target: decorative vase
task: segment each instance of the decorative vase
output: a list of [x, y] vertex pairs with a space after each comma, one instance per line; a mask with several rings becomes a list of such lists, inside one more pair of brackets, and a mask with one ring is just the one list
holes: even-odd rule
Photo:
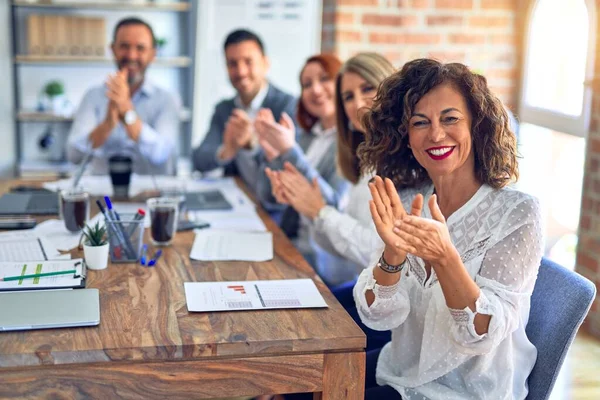
[[84, 243], [84, 255], [86, 263], [88, 268], [92, 270], [101, 270], [107, 268], [109, 251], [109, 244], [105, 243], [104, 245], [100, 246], [90, 246]]

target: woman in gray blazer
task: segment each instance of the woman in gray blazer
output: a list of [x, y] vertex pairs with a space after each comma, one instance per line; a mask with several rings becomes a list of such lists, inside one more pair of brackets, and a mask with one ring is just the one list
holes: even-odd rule
[[282, 210], [281, 226], [310, 264], [315, 265], [315, 252], [310, 240], [309, 221], [302, 217], [289, 205], [285, 198], [277, 198], [272, 193], [271, 182], [268, 175], [275, 177], [274, 171], [282, 170], [287, 162], [292, 165], [311, 182], [316, 179], [323, 197], [327, 204], [337, 207], [340, 199], [348, 187], [348, 182], [337, 174], [335, 155], [337, 132], [335, 106], [335, 79], [342, 64], [337, 57], [327, 54], [321, 54], [309, 58], [301, 71], [300, 80], [302, 89], [297, 114], [298, 125], [303, 129], [296, 142], [295, 128], [290, 116], [284, 113], [278, 123], [269, 110], [261, 110], [256, 118], [255, 126], [264, 155], [259, 172], [257, 187], [257, 196], [265, 208], [271, 211]]

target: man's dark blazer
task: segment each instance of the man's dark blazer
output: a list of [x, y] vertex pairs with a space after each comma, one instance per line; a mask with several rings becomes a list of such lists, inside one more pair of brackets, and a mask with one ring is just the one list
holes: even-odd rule
[[[238, 175], [235, 159], [224, 165], [218, 165], [216, 158], [216, 152], [223, 142], [223, 137], [225, 125], [235, 106], [233, 98], [222, 101], [216, 106], [215, 111], [212, 117], [209, 130], [200, 146], [193, 150], [192, 159], [194, 168], [202, 172], [206, 172], [221, 166], [225, 168], [225, 175]], [[268, 91], [261, 107], [271, 109], [276, 120], [280, 119], [281, 113], [285, 111], [291, 118], [295, 120], [297, 101], [292, 95], [286, 93], [269, 83]]]

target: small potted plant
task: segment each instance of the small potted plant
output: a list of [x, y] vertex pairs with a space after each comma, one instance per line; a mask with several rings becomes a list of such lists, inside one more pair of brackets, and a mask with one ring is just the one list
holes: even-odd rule
[[88, 268], [94, 270], [106, 269], [108, 262], [109, 248], [109, 244], [107, 240], [106, 227], [100, 225], [99, 221], [93, 226], [86, 225], [83, 231], [84, 238], [84, 254], [86, 263]]
[[65, 96], [65, 92], [63, 83], [57, 80], [55, 80], [47, 83], [42, 91], [48, 100], [50, 110], [55, 114], [60, 115], [63, 113], [67, 102]]
[[165, 37], [157, 37], [156, 39], [156, 43], [157, 55], [160, 56], [164, 56], [164, 49], [166, 46], [168, 41], [167, 40]]

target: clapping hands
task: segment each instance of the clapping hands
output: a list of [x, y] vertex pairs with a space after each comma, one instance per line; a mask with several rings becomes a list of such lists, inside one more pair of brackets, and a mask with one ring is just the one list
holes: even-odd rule
[[295, 127], [292, 119], [287, 113], [283, 112], [279, 121], [277, 123], [270, 109], [261, 109], [257, 115], [254, 124], [255, 129], [258, 135], [258, 141], [264, 152], [266, 157], [270, 161], [282, 154], [286, 152], [294, 146], [295, 140]]
[[433, 219], [421, 218], [424, 202], [422, 194], [417, 194], [412, 202], [410, 214], [406, 212], [401, 202], [396, 189], [391, 180], [387, 178], [383, 180], [377, 175], [369, 185], [372, 197], [370, 204], [370, 211], [378, 233], [386, 246], [384, 254], [387, 262], [396, 265], [404, 261], [408, 253], [420, 258], [434, 266], [443, 266], [449, 253], [456, 250], [451, 241], [445, 218], [439, 208], [435, 194], [430, 197], [428, 204]]
[[271, 181], [272, 193], [276, 200], [282, 204], [289, 204], [299, 213], [307, 217], [312, 219], [316, 218], [319, 212], [326, 204], [320, 190], [317, 177], [311, 182], [305, 177], [290, 163], [286, 162], [282, 171], [273, 171], [267, 167], [265, 172]]

